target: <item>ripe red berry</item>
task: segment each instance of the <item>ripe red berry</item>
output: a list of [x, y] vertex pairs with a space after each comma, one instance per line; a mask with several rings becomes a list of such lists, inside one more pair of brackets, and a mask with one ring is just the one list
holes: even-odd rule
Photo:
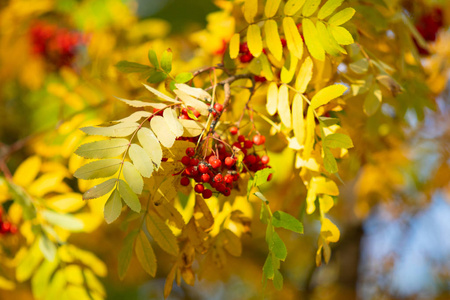
[[215, 174], [214, 181], [217, 182], [222, 182], [223, 178], [222, 174], [217, 174], [216, 176]]
[[281, 38], [281, 43], [283, 48], [286, 47], [287, 43], [285, 39]]
[[17, 233], [17, 227], [15, 225], [11, 224], [10, 231], [11, 234], [13, 234]]
[[203, 185], [204, 184], [196, 184], [194, 188], [195, 192], [198, 193], [202, 193], [205, 189]]
[[224, 176], [224, 181], [227, 183], [232, 183], [233, 181], [233, 175], [229, 174], [228, 174]]
[[208, 174], [203, 174], [201, 177], [202, 181], [206, 183], [210, 181], [210, 175]]
[[190, 164], [190, 160], [192, 160], [187, 156], [183, 156], [181, 160], [182, 164], [188, 166]]
[[208, 160], [209, 164], [213, 164], [211, 163], [216, 160], [217, 158], [218, 160], [217, 156], [213, 155], [209, 157]]
[[206, 199], [210, 198], [212, 195], [212, 191], [209, 189], [205, 189], [202, 193], [203, 198]]
[[240, 62], [242, 63], [246, 63], [250, 62], [253, 58], [253, 55], [249, 53], [245, 54], [244, 54], [240, 56]]
[[202, 174], [203, 172], [203, 174], [208, 172], [209, 170], [208, 165], [207, 167], [206, 163], [201, 163], [198, 165], [198, 169]]
[[249, 53], [249, 49], [247, 43], [248, 42], [244, 42], [240, 44], [240, 47], [239, 52], [241, 53], [245, 53], [243, 54]]
[[253, 155], [249, 155], [245, 157], [246, 162], [249, 164], [254, 164], [257, 160], [255, 156]]
[[215, 103], [214, 105], [214, 109], [219, 113], [222, 112], [223, 108], [223, 105], [219, 103]]
[[213, 168], [216, 169], [220, 167], [221, 167], [222, 163], [221, 160], [217, 159], [216, 159], [211, 162], [210, 163]]
[[235, 163], [235, 159], [231, 157], [227, 157], [226, 159], [225, 157], [225, 165], [228, 167], [232, 167]]
[[230, 132], [232, 135], [236, 135], [238, 132], [238, 128], [235, 126], [234, 126], [230, 128]]
[[253, 136], [253, 140], [252, 138], [254, 144], [256, 145], [260, 145], [264, 144], [265, 140], [265, 137], [262, 135], [258, 135], [260, 134]]
[[264, 82], [268, 80], [263, 76], [259, 76], [255, 75], [254, 78], [255, 82]]
[[245, 141], [245, 137], [243, 135], [239, 135], [238, 138], [238, 142], [243, 143]]
[[180, 184], [184, 186], [188, 186], [190, 184], [190, 180], [186, 177], [182, 177], [180, 181]]
[[253, 147], [253, 142], [249, 140], [245, 140], [244, 143], [244, 148], [247, 148], [248, 149]]
[[190, 161], [190, 165], [193, 166], [197, 166], [199, 164], [199, 160], [196, 158], [191, 158]]
[[186, 152], [186, 155], [190, 157], [193, 157], [195, 154], [195, 149], [192, 147], [188, 147], [185, 152]]
[[270, 159], [269, 156], [265, 155], [264, 154], [261, 158], [261, 162], [266, 165], [268, 164]]
[[271, 181], [272, 177], [272, 174], [268, 174], [270, 175], [268, 176], [267, 181]]
[[231, 194], [231, 192], [230, 188], [226, 188], [223, 192], [223, 195], [227, 197]]

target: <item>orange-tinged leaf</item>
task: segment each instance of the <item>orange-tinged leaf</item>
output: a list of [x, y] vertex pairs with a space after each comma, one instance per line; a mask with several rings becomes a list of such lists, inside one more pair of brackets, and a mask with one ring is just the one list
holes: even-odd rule
[[254, 19], [258, 11], [258, 0], [245, 0], [244, 7], [244, 17], [248, 24], [249, 23], [253, 23], [254, 21]]
[[297, 13], [305, 3], [305, 0], [290, 0], [288, 1], [287, 1], [284, 7], [284, 14], [288, 16], [291, 16]]
[[196, 199], [194, 209], [194, 216], [195, 220], [199, 227], [203, 229], [205, 231], [209, 231], [212, 227], [214, 224], [214, 218], [210, 210], [202, 196], [196, 195]]
[[281, 85], [279, 89], [278, 98], [278, 111], [280, 118], [282, 122], [287, 128], [291, 128], [291, 114], [289, 102], [289, 91], [287, 86], [285, 85]]
[[135, 251], [138, 260], [143, 268], [147, 273], [153, 277], [155, 276], [157, 267], [156, 261], [156, 257], [149, 241], [144, 231], [141, 230], [136, 240]]
[[28, 158], [20, 164], [16, 171], [15, 172], [13, 177], [13, 181], [18, 185], [24, 187], [29, 185], [35, 179], [39, 172], [42, 162], [41, 158], [40, 157], [35, 155]]
[[267, 18], [271, 18], [277, 13], [281, 0], [267, 0], [266, 4], [265, 5], [265, 14]]
[[285, 17], [283, 20], [283, 27], [286, 39], [287, 44], [289, 51], [296, 56], [299, 60], [302, 59], [303, 53], [303, 41], [301, 37], [297, 27], [294, 21], [291, 17]]
[[247, 42], [250, 53], [255, 57], [259, 57], [262, 52], [263, 48], [261, 35], [261, 31], [258, 25], [257, 24], [253, 24], [248, 27], [247, 32]]
[[324, 88], [315, 94], [311, 100], [311, 108], [314, 109], [326, 104], [332, 100], [336, 98], [341, 96], [348, 88], [345, 86], [341, 84], [336, 84]]
[[302, 65], [299, 72], [298, 73], [295, 84], [295, 88], [299, 93], [303, 93], [305, 92], [308, 85], [311, 80], [313, 72], [313, 64], [312, 59], [308, 56], [307, 56]]
[[146, 220], [146, 226], [148, 231], [158, 245], [166, 252], [174, 256], [177, 256], [179, 252], [179, 249], [176, 237], [168, 226], [155, 212], [150, 210], [147, 215]]
[[233, 59], [237, 57], [239, 53], [240, 39], [240, 35], [239, 33], [235, 33], [232, 37], [230, 41], [229, 46], [230, 57]]
[[266, 108], [269, 114], [269, 115], [273, 115], [277, 112], [278, 100], [278, 87], [276, 83], [275, 82], [271, 82], [269, 85], [267, 93], [267, 97]]
[[299, 145], [303, 145], [305, 136], [305, 126], [304, 121], [303, 102], [302, 97], [301, 95], [296, 93], [294, 97], [292, 107], [292, 111], [293, 129], [295, 138], [296, 138]]
[[283, 50], [278, 30], [278, 26], [276, 21], [274, 20], [267, 20], [264, 25], [264, 29], [266, 40], [267, 46], [269, 50], [273, 55], [276, 59], [280, 61], [282, 58]]

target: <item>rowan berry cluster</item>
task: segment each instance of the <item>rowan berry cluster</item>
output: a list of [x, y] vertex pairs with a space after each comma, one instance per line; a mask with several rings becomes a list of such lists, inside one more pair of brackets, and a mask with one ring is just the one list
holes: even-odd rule
[[57, 67], [68, 66], [72, 65], [79, 46], [83, 45], [87, 43], [87, 38], [84, 34], [64, 28], [57, 27], [56, 25], [47, 23], [40, 20], [30, 27], [30, 39], [32, 51], [35, 55], [43, 57]]
[[9, 222], [5, 220], [3, 220], [3, 210], [0, 206], [0, 235], [11, 234], [15, 234], [17, 231], [17, 227]]

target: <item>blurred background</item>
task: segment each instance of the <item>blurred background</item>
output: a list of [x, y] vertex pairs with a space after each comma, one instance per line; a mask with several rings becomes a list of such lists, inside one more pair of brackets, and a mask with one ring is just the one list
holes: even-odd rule
[[[364, 125], [350, 133], [353, 139], [378, 140], [382, 146], [362, 154], [365, 149], [352, 151], [344, 163], [340, 198], [330, 215], [341, 230], [341, 240], [332, 246], [333, 253], [329, 265], [315, 266], [316, 239], [321, 226], [318, 220], [301, 213], [305, 188], [292, 187], [289, 180], [294, 159], [274, 146], [271, 154], [276, 176], [274, 183], [266, 191], [275, 208], [292, 211], [304, 221], [305, 234], [301, 236], [285, 232], [280, 233], [288, 248], [288, 259], [281, 265], [285, 287], [281, 292], [261, 289], [261, 271], [267, 251], [257, 213], [252, 223], [253, 236], [244, 235], [242, 257], [229, 257], [223, 269], [208, 271], [193, 287], [184, 283], [174, 287], [169, 299], [319, 299], [450, 299], [450, 90], [448, 86], [450, 74], [450, 2], [446, 0], [397, 1], [392, 2], [410, 18], [415, 27], [430, 45], [430, 50], [419, 49], [426, 78], [423, 82], [433, 105], [424, 105], [421, 115], [415, 107], [400, 112], [386, 102], [377, 116], [360, 120]], [[175, 72], [190, 71], [220, 62], [224, 51], [223, 42], [229, 40], [236, 28], [226, 1], [190, 0], [45, 0], [37, 1], [15, 0], [0, 0], [0, 155], [7, 166], [1, 172], [14, 172], [27, 157], [34, 155], [69, 165], [73, 163], [72, 152], [83, 135], [76, 130], [84, 124], [96, 124], [130, 115], [130, 109], [116, 101], [113, 96], [128, 98], [142, 97], [139, 78], [136, 74], [120, 74], [114, 66], [118, 61], [125, 60], [147, 64], [147, 50], [153, 48], [158, 54], [170, 47], [174, 54]], [[102, 278], [108, 299], [163, 299], [164, 282], [171, 265], [170, 256], [157, 249], [158, 269], [157, 278], [150, 278], [133, 258], [128, 274], [122, 282], [117, 275], [117, 257], [125, 234], [119, 225], [105, 225], [100, 215], [90, 232], [71, 235], [73, 243], [96, 254], [107, 265], [108, 275]], [[13, 290], [0, 289], [0, 299], [33, 299], [27, 282], [20, 284]], [[380, 5], [384, 0], [348, 1], [352, 4]], [[1, 276], [7, 273], [7, 266], [1, 266]], [[76, 182], [66, 181], [69, 186], [76, 189]], [[344, 117], [344, 122], [350, 125], [353, 119]], [[382, 34], [388, 36], [394, 32], [385, 30]]]

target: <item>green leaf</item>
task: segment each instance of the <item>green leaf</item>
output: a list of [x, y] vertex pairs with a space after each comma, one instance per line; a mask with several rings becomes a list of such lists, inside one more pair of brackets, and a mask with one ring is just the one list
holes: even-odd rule
[[302, 234], [303, 232], [303, 226], [301, 222], [297, 219], [291, 215], [282, 211], [275, 211], [273, 214], [272, 223], [274, 227], [279, 228], [281, 227], [294, 232]]
[[144, 127], [139, 130], [137, 134], [139, 142], [150, 157], [153, 162], [156, 166], [156, 168], [159, 168], [161, 161], [163, 155], [161, 146], [158, 140], [155, 135], [150, 129]]
[[76, 178], [88, 180], [92, 179], [109, 177], [114, 175], [119, 169], [122, 163], [122, 159], [104, 159], [89, 163], [81, 167], [75, 171], [74, 175]]
[[118, 185], [120, 195], [121, 197], [124, 201], [130, 208], [132, 210], [139, 213], [141, 209], [141, 204], [137, 196], [126, 182], [120, 179], [119, 180], [119, 187]]
[[63, 214], [55, 212], [49, 210], [45, 210], [41, 213], [45, 220], [46, 220], [51, 224], [73, 232], [81, 231], [84, 227], [84, 223], [80, 220], [69, 214]]
[[253, 24], [248, 27], [247, 32], [247, 39], [248, 47], [250, 52], [254, 57], [258, 57], [262, 52], [263, 48], [262, 42], [261, 33], [259, 26], [257, 24]]
[[303, 32], [306, 45], [311, 55], [318, 60], [323, 61], [325, 60], [325, 52], [318, 38], [318, 32], [314, 24], [310, 19], [304, 18], [302, 22], [303, 28]]
[[158, 59], [156, 53], [153, 49], [150, 49], [148, 52], [148, 57], [149, 61], [155, 68], [159, 68], [159, 64]]
[[283, 261], [284, 261], [287, 256], [287, 251], [286, 247], [284, 243], [276, 232], [274, 230], [272, 238], [272, 244], [270, 249], [274, 254], [275, 257]]
[[113, 222], [120, 216], [122, 208], [122, 202], [121, 197], [119, 192], [116, 188], [106, 202], [104, 208], [104, 215], [105, 221], [109, 224]]
[[264, 276], [268, 279], [273, 279], [274, 277], [274, 271], [272, 257], [272, 253], [269, 253], [263, 266], [263, 272]]
[[266, 183], [269, 176], [271, 174], [274, 172], [272, 168], [266, 168], [256, 172], [254, 176], [255, 185], [256, 187], [260, 186], [265, 183]]
[[324, 19], [330, 15], [341, 5], [344, 0], [328, 0], [321, 8], [319, 11], [318, 16], [319, 19]]
[[120, 61], [115, 65], [118, 70], [123, 73], [141, 73], [149, 71], [151, 68], [148, 66], [133, 62], [125, 61]]
[[44, 256], [48, 261], [53, 262], [55, 258], [56, 252], [56, 247], [55, 245], [45, 234], [41, 234], [41, 235], [39, 239], [39, 247]]
[[143, 268], [147, 273], [153, 277], [156, 275], [156, 268], [157, 268], [155, 255], [150, 243], [144, 231], [142, 229], [138, 236], [136, 241], [135, 252], [138, 260]]
[[115, 178], [111, 178], [106, 181], [91, 188], [83, 194], [83, 200], [88, 200], [98, 198], [110, 192], [114, 187], [117, 181], [117, 179]]
[[324, 144], [326, 147], [333, 148], [344, 148], [346, 149], [354, 147], [351, 139], [348, 135], [340, 133], [334, 133], [326, 136], [324, 140]]
[[264, 224], [268, 224], [270, 217], [269, 211], [268, 210], [266, 206], [266, 204], [262, 203], [261, 206], [260, 217], [260, 221]]
[[278, 290], [282, 290], [283, 286], [283, 277], [280, 271], [279, 270], [275, 270], [274, 275], [273, 281], [274, 287]]
[[369, 67], [369, 61], [365, 58], [363, 58], [350, 64], [349, 66], [352, 71], [358, 74], [363, 74], [367, 72]]
[[133, 162], [134, 166], [138, 169], [142, 176], [148, 178], [150, 177], [153, 171], [153, 165], [149, 155], [148, 154], [142, 147], [136, 144], [132, 144], [129, 149], [129, 156]]
[[364, 112], [369, 116], [371, 116], [376, 113], [380, 106], [382, 101], [382, 93], [377, 84], [374, 84], [373, 86], [368, 93], [365, 99], [363, 107], [364, 107]]
[[136, 167], [132, 164], [130, 162], [126, 161], [123, 166], [123, 175], [126, 181], [130, 186], [134, 193], [139, 194], [141, 194], [144, 184], [144, 182], [139, 172]]
[[157, 70], [153, 70], [148, 74], [150, 74], [146, 81], [149, 83], [159, 83], [163, 81], [167, 78], [167, 74], [161, 71]]
[[324, 163], [324, 167], [326, 171], [333, 174], [338, 172], [338, 168], [336, 160], [332, 153], [328, 147], [324, 147], [323, 149], [324, 153], [324, 157], [323, 159]]
[[321, 106], [326, 104], [332, 100], [336, 98], [341, 96], [347, 89], [347, 87], [341, 84], [336, 84], [324, 88], [315, 94], [311, 100], [311, 105], [309, 106], [313, 109], [315, 109]]
[[165, 251], [173, 256], [177, 256], [179, 252], [179, 249], [176, 237], [166, 223], [153, 211], [148, 211], [146, 219], [146, 227], [148, 231], [158, 245]]
[[319, 6], [321, 1], [322, 0], [306, 0], [302, 10], [302, 15], [306, 17], [308, 17], [314, 14]]
[[129, 267], [131, 260], [133, 251], [133, 245], [138, 232], [139, 231], [135, 230], [131, 232], [125, 237], [123, 245], [121, 251], [119, 252], [118, 259], [119, 260], [118, 265], [118, 271], [119, 277], [121, 280], [124, 278], [127, 271]]
[[63, 293], [65, 288], [67, 287], [66, 275], [65, 275], [63, 270], [59, 268], [52, 277], [51, 281], [46, 291], [46, 295], [45, 299], [47, 300], [52, 299], [59, 299]]
[[172, 59], [173, 53], [172, 55], [172, 50], [169, 48], [163, 52], [161, 59], [161, 67], [166, 73], [170, 73], [172, 69]]
[[96, 135], [110, 137], [125, 137], [131, 135], [139, 126], [139, 124], [134, 122], [122, 122], [124, 123], [119, 123], [112, 126], [106, 127], [94, 127], [92, 126], [88, 127], [84, 127], [80, 129], [84, 132], [89, 135]]
[[182, 72], [184, 73], [179, 73], [175, 78], [176, 83], [183, 83], [187, 82], [193, 78], [193, 74], [189, 72]]
[[9, 187], [9, 191], [12, 195], [13, 199], [20, 205], [23, 211], [23, 216], [25, 220], [35, 219], [36, 215], [36, 209], [34, 205], [33, 206], [33, 201], [28, 193], [25, 192], [22, 187], [19, 186], [10, 181], [7, 181], [0, 177], [0, 183], [4, 182]]
[[355, 13], [355, 9], [354, 9], [350, 7], [342, 10], [335, 14], [329, 19], [328, 23], [331, 25], [339, 26], [345, 23], [351, 19]]
[[98, 141], [81, 145], [74, 153], [80, 156], [87, 158], [106, 158], [115, 157], [123, 153], [127, 148], [129, 143], [128, 139], [118, 138], [114, 139]]

